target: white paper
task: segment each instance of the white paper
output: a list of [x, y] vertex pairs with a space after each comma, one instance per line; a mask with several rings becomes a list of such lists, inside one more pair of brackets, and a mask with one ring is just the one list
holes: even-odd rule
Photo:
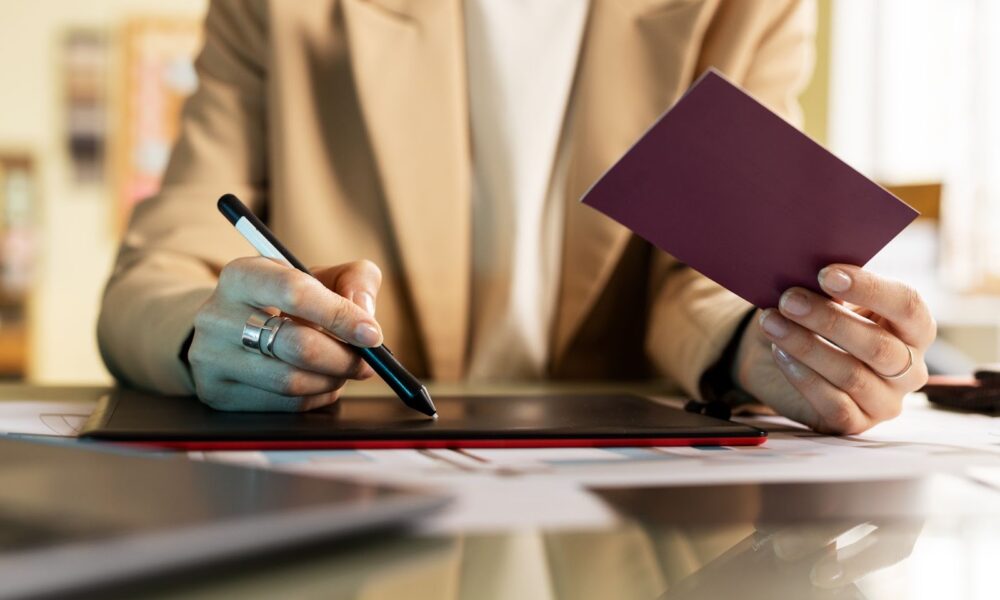
[[2, 401], [0, 405], [0, 434], [21, 434], [71, 437], [77, 435], [85, 422], [96, 406], [96, 402], [24, 401]]
[[971, 467], [986, 467], [1000, 474], [1000, 423], [988, 417], [933, 410], [922, 396], [909, 397], [903, 416], [859, 436], [835, 437], [818, 435], [784, 418], [753, 419], [771, 431], [768, 440], [759, 447], [575, 448], [352, 451], [348, 450], [268, 452], [206, 452], [205, 459], [260, 465], [318, 476], [345, 476], [376, 482], [441, 489], [457, 496], [455, 504], [427, 525], [431, 531], [476, 531], [504, 529], [605, 527], [614, 522], [614, 514], [587, 491], [588, 487], [672, 485], [775, 481], [851, 480], [918, 476], [933, 472], [965, 473]]
[[1000, 492], [1000, 467], [975, 466], [969, 468], [966, 473], [969, 478], [979, 483], [993, 488]]

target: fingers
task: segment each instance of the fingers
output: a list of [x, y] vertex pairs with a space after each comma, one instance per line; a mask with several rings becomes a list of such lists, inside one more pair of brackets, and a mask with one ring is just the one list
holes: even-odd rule
[[374, 374], [356, 351], [352, 350], [340, 342], [312, 327], [289, 320], [282, 324], [275, 335], [273, 350], [277, 359], [298, 368], [339, 378], [358, 379], [365, 379]]
[[[910, 351], [903, 341], [871, 320], [864, 317], [844, 306], [803, 288], [792, 288], [783, 294], [779, 303], [779, 310], [784, 317], [821, 336], [868, 366], [875, 373], [889, 375], [902, 372], [910, 362]], [[780, 344], [787, 351], [787, 346]]]
[[935, 335], [936, 327], [927, 306], [916, 291], [903, 283], [882, 277], [866, 271], [856, 266], [838, 264], [827, 267], [820, 271], [818, 278], [821, 288], [835, 298], [870, 309], [887, 320], [896, 334], [906, 343], [912, 346], [923, 348], [930, 344]]
[[762, 310], [758, 328], [752, 334], [773, 344], [769, 358], [765, 349], [757, 351], [761, 360], [773, 359], [778, 369], [763, 368], [769, 375], [741, 376], [759, 389], [756, 394], [784, 414], [826, 432], [840, 434], [856, 433], [900, 413], [904, 395], [920, 388], [928, 380], [924, 353], [936, 335], [936, 326], [926, 305], [912, 288], [849, 265], [834, 264], [819, 273], [820, 284], [833, 300], [802, 288], [793, 288], [784, 293], [777, 309]]
[[[373, 374], [357, 353], [333, 336], [360, 347], [381, 344], [381, 331], [373, 317], [375, 296], [381, 283], [381, 274], [374, 264], [362, 261], [324, 270], [319, 274], [330, 286], [351, 297], [352, 301], [337, 293], [312, 276], [263, 258], [235, 260], [223, 269], [215, 294], [201, 307], [195, 318], [195, 334], [188, 355], [197, 393], [209, 405], [222, 410], [281, 411], [308, 410], [335, 402], [346, 380], [367, 378]], [[280, 325], [270, 342], [274, 357], [248, 351], [242, 347], [241, 336], [247, 317], [258, 309], [274, 313], [274, 308], [288, 315], [290, 320], [271, 322]]]
[[923, 524], [919, 522], [904, 522], [897, 524], [880, 526], [859, 540], [841, 548], [818, 561], [811, 570], [810, 579], [815, 586], [828, 589], [841, 587], [857, 580], [871, 573], [898, 563], [910, 556]]
[[315, 323], [335, 336], [349, 343], [365, 347], [377, 346], [382, 343], [381, 330], [372, 316], [359, 306], [326, 288], [320, 281], [311, 276], [264, 258], [256, 257], [235, 260], [227, 265], [220, 275], [218, 290], [227, 298], [235, 302], [259, 308], [274, 307], [285, 313]]
[[[816, 587], [829, 589], [838, 588], [860, 579], [870, 573], [900, 562], [909, 556], [922, 527], [922, 522], [904, 521], [885, 524], [834, 521], [829, 523], [793, 527], [777, 532], [773, 539], [773, 549], [776, 556], [782, 561], [793, 562], [814, 555], [825, 549], [831, 550], [816, 557], [810, 572], [810, 580]], [[851, 543], [839, 548], [835, 544], [846, 535], [857, 539]]]
[[303, 370], [289, 364], [253, 353], [196, 331], [189, 355], [198, 397], [208, 405], [219, 410], [236, 411], [277, 411], [282, 412], [311, 410], [335, 402], [345, 382], [344, 378]]
[[791, 527], [778, 531], [773, 537], [773, 550], [779, 559], [789, 562], [795, 561], [824, 549], [841, 535], [857, 526], [858, 522], [838, 521], [832, 521]]
[[289, 397], [235, 382], [218, 381], [210, 390], [199, 391], [199, 398], [207, 405], [217, 410], [247, 412], [303, 412], [334, 404], [339, 396], [336, 391], [309, 396]]
[[[290, 397], [308, 396], [330, 392], [340, 389], [348, 376], [346, 370], [339, 372], [330, 368], [323, 372], [311, 371], [240, 348], [203, 331], [197, 331], [189, 353], [189, 359], [196, 376], [196, 384], [200, 379], [204, 383], [219, 381], [240, 382], [258, 389]], [[279, 336], [285, 333], [284, 326], [279, 332]]]
[[813, 407], [818, 420], [814, 423], [805, 423], [816, 430], [825, 433], [844, 435], [859, 433], [872, 426], [872, 420], [847, 393], [835, 386], [812, 369], [774, 345], [771, 352], [780, 371], [801, 396]]
[[300, 370], [289, 365], [228, 346], [215, 350], [207, 348], [205, 344], [193, 345], [190, 357], [197, 395], [201, 401], [218, 410], [237, 411], [274, 411], [283, 412], [311, 410], [335, 402], [343, 385], [343, 380]]
[[844, 394], [875, 422], [889, 419], [897, 416], [901, 408], [901, 394], [893, 392], [888, 383], [855, 357], [831, 344], [811, 331], [784, 318], [772, 309], [761, 314], [761, 328], [775, 345], [775, 356], [787, 362], [786, 358], [794, 359]]
[[290, 364], [254, 353], [244, 351], [245, 356], [238, 360], [228, 361], [219, 372], [222, 379], [242, 383], [272, 393], [288, 397], [303, 397], [327, 393], [340, 389], [346, 383], [344, 378], [301, 369]]
[[353, 302], [364, 309], [370, 315], [375, 316], [375, 300], [378, 294], [382, 281], [382, 272], [373, 262], [366, 260], [361, 260], [331, 268], [315, 270], [314, 274], [325, 286], [341, 296]]

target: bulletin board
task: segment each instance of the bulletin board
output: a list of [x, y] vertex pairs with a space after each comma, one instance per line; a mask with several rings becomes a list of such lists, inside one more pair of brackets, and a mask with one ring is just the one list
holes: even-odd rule
[[160, 19], [144, 18], [125, 23], [121, 33], [121, 75], [117, 95], [119, 122], [117, 127], [115, 169], [115, 204], [113, 217], [117, 231], [123, 230], [133, 208], [139, 202], [157, 193], [174, 142], [178, 134], [182, 103], [197, 87], [197, 77], [193, 65], [194, 58], [201, 46], [202, 28], [199, 20]]

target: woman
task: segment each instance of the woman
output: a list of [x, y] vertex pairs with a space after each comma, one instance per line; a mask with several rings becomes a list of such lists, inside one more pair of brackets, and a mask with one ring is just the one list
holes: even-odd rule
[[[204, 50], [196, 62], [201, 84], [184, 109], [182, 131], [159, 194], [137, 207], [106, 293], [98, 333], [109, 370], [125, 382], [166, 393], [193, 393], [214, 407], [235, 410], [305, 410], [334, 402], [345, 382], [372, 374], [344, 345], [301, 320], [360, 346], [385, 342], [415, 374], [448, 380], [670, 377], [692, 395], [716, 398], [751, 397], [820, 431], [852, 434], [899, 413], [902, 397], [927, 379], [923, 356], [936, 331], [925, 304], [911, 288], [848, 265], [834, 265], [817, 275], [834, 302], [803, 289], [789, 290], [779, 307], [754, 315], [746, 303], [576, 200], [707, 67], [716, 67], [786, 119], [799, 121], [796, 99], [810, 71], [813, 5], [795, 0], [589, 0], [517, 1], [330, 0], [299, 2], [217, 0], [209, 9]], [[261, 258], [243, 258], [250, 248], [214, 210], [215, 199], [229, 191], [243, 198], [306, 263], [337, 265], [316, 270], [320, 282]], [[244, 351], [240, 343], [246, 320], [279, 311], [300, 321], [283, 321], [271, 356]]]

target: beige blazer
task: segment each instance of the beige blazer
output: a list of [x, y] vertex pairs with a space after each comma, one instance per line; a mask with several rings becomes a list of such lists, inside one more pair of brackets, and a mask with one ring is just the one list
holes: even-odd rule
[[[330, 265], [367, 257], [381, 266], [385, 276], [377, 310], [388, 344], [414, 373], [447, 381], [462, 378], [466, 365], [471, 260], [470, 139], [461, 0], [216, 0], [208, 11], [204, 49], [196, 62], [201, 85], [184, 107], [181, 133], [159, 194], [141, 204], [133, 215], [105, 295], [98, 330], [101, 351], [110, 370], [126, 382], [168, 393], [191, 393], [194, 385], [177, 353], [223, 264], [253, 251], [216, 211], [215, 200], [226, 191], [235, 193], [266, 218], [276, 233], [309, 265]], [[700, 375], [718, 356], [749, 305], [578, 201], [581, 195], [704, 70], [713, 65], [793, 123], [799, 120], [796, 98], [807, 79], [812, 59], [813, 5], [799, 0], [592, 0], [565, 124], [569, 142], [558, 150], [568, 163], [562, 270], [548, 370], [552, 378], [672, 378], [694, 395]]]

